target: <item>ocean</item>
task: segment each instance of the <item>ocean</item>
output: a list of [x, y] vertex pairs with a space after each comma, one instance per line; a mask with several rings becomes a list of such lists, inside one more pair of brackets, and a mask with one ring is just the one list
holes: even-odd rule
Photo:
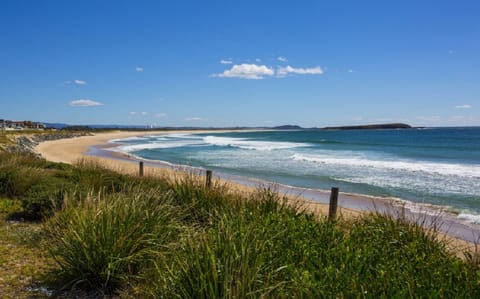
[[446, 209], [468, 222], [480, 224], [480, 127], [465, 127], [463, 128], [433, 128], [390, 130], [362, 130], [340, 131], [307, 130], [289, 131], [239, 131], [220, 133], [165, 134], [130, 138], [111, 141], [118, 144], [113, 150], [129, 154], [143, 159], [164, 161], [173, 164], [210, 169], [217, 173], [251, 178], [301, 188], [329, 190], [332, 186], [339, 187], [342, 192], [361, 194], [388, 199], [400, 199], [413, 203], [439, 207]]

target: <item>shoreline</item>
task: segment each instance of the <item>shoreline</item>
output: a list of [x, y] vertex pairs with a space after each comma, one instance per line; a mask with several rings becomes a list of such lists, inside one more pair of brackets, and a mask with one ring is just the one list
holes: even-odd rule
[[[151, 135], [168, 134], [210, 132], [209, 130], [201, 131], [163, 131], [136, 132], [132, 131], [120, 131], [105, 133], [97, 133], [91, 136], [86, 136], [42, 142], [35, 147], [35, 151], [47, 160], [72, 164], [83, 158], [94, 159], [111, 169], [132, 174], [138, 173], [138, 162], [144, 160], [146, 173], [151, 173], [155, 175], [168, 175], [202, 169], [180, 165], [176, 165], [162, 161], [142, 159], [135, 156], [113, 151], [108, 149], [120, 145], [120, 143], [113, 143], [112, 140]], [[388, 213], [397, 216], [405, 216], [408, 220], [417, 222], [427, 227], [434, 227], [446, 238], [453, 238], [454, 248], [473, 248], [474, 244], [480, 240], [480, 228], [462, 222], [453, 215], [406, 200], [340, 192], [339, 199], [339, 209], [338, 214], [347, 218], [357, 217], [372, 212]], [[243, 192], [251, 192], [251, 190], [260, 186], [275, 186], [276, 191], [302, 204], [306, 210], [323, 215], [328, 214], [329, 191], [325, 190], [294, 187], [247, 177], [244, 177], [216, 172], [213, 176]]]

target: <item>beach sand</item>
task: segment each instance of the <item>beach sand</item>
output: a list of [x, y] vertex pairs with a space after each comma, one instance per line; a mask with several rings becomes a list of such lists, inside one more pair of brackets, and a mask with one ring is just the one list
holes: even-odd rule
[[[91, 155], [87, 153], [93, 147], [99, 149], [106, 148], [112, 145], [107, 142], [111, 140], [138, 136], [164, 134], [173, 133], [172, 131], [150, 131], [146, 132], [132, 131], [115, 131], [104, 133], [96, 133], [90, 136], [84, 136], [67, 139], [63, 139], [41, 142], [34, 150], [47, 160], [55, 162], [74, 164], [83, 159], [96, 161], [107, 168], [122, 173], [135, 175], [139, 172], [138, 160], [123, 154], [108, 151], [108, 154]], [[323, 216], [328, 215], [328, 204], [322, 203], [307, 199], [300, 194], [298, 195], [287, 195], [291, 204], [299, 206], [307, 211]], [[466, 241], [442, 232], [438, 232], [438, 238], [446, 241], [450, 248], [460, 257], [464, 258], [463, 251], [474, 252], [476, 248], [475, 244], [470, 241]], [[144, 170], [145, 175], [164, 177], [173, 177], [178, 175], [180, 170], [173, 169], [165, 164], [159, 163], [145, 163]], [[337, 211], [337, 215], [348, 221], [370, 212], [358, 209], [347, 208], [339, 206]], [[233, 192], [249, 193], [254, 192], [257, 186], [252, 186], [251, 181], [247, 184], [222, 180]], [[357, 197], [350, 195], [346, 195], [354, 201], [365, 202], [367, 197]], [[193, 133], [190, 131], [174, 131], [174, 133]], [[195, 131], [196, 134], [205, 131]]]

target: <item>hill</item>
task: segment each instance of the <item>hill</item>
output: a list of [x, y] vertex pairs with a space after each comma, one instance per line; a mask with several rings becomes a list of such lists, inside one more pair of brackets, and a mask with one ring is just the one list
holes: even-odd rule
[[320, 128], [323, 130], [369, 130], [390, 129], [410, 129], [413, 127], [409, 125], [402, 123], [392, 123], [390, 124], [376, 124], [368, 125], [348, 126], [328, 127]]

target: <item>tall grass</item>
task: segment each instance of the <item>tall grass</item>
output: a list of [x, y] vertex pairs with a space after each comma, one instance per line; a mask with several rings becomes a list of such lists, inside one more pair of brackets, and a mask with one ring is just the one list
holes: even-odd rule
[[53, 206], [61, 204], [63, 193], [74, 187], [74, 182], [66, 179], [72, 170], [68, 165], [48, 162], [28, 154], [20, 154], [4, 153], [0, 155], [0, 195], [21, 201], [23, 208], [22, 217], [34, 220], [38, 220], [45, 216], [51, 214]]
[[168, 244], [178, 239], [182, 232], [182, 226], [175, 220], [180, 212], [170, 204], [171, 199], [169, 194], [153, 192], [156, 190], [144, 191], [134, 189], [121, 193], [109, 195], [103, 193], [91, 194], [79, 202], [67, 202], [62, 209], [46, 223], [45, 228], [48, 237], [51, 241], [49, 246], [51, 254], [55, 257], [58, 267], [52, 276], [65, 287], [84, 286], [97, 289], [108, 293], [116, 288], [139, 279], [142, 269], [155, 261], [168, 248]]
[[103, 293], [117, 293], [127, 297], [150, 298], [413, 298], [480, 298], [480, 273], [478, 260], [474, 254], [466, 261], [456, 258], [435, 235], [418, 224], [409, 222], [402, 218], [375, 214], [347, 222], [340, 219], [334, 222], [286, 204], [286, 199], [270, 188], [264, 188], [251, 195], [242, 195], [231, 192], [226, 185], [214, 181], [212, 188], [206, 188], [204, 179], [194, 175], [179, 176], [173, 179], [127, 176], [106, 170], [98, 164], [83, 161], [74, 167], [25, 156], [0, 156], [0, 196], [33, 203], [40, 198], [57, 198], [57, 201], [39, 201], [40, 206], [51, 204], [45, 225], [45, 242], [58, 267], [48, 276], [58, 287], [96, 289]]
[[[291, 273], [296, 262], [302, 264], [302, 259], [296, 259], [296, 251], [288, 252], [292, 249], [303, 246], [307, 248], [309, 244], [300, 244], [305, 238], [297, 239], [295, 226], [302, 227], [301, 231], [310, 234], [309, 227], [315, 232], [321, 232], [317, 223], [309, 216], [300, 214], [271, 197], [271, 193], [256, 194], [262, 198], [250, 199], [242, 206], [222, 214], [209, 230], [186, 241], [182, 251], [178, 251], [173, 263], [166, 265], [167, 270], [161, 269], [156, 275], [161, 277], [168, 273], [169, 284], [156, 286], [153, 297], [178, 298], [245, 298], [270, 297], [274, 298], [289, 297], [293, 294], [294, 285], [291, 280]], [[292, 219], [292, 223], [284, 223], [285, 219]]]
[[340, 297], [393, 298], [415, 297], [428, 298], [449, 298], [453, 297], [474, 298], [480, 295], [480, 272], [446, 251], [445, 244], [437, 241], [434, 236], [418, 225], [383, 215], [371, 215], [347, 225], [316, 218], [285, 205], [281, 197], [264, 189], [243, 206], [222, 214], [210, 228], [188, 238], [172, 260], [157, 269], [157, 273], [151, 277], [143, 295], [158, 298], [336, 298]]
[[167, 178], [168, 184], [167, 188], [171, 191], [175, 202], [178, 205], [185, 211], [185, 219], [183, 219], [186, 223], [195, 226], [209, 226], [215, 221], [215, 217], [227, 210], [231, 210], [238, 202], [243, 200], [239, 196], [230, 192], [226, 184], [218, 181], [213, 181], [210, 187], [206, 186], [204, 178], [196, 173], [186, 173]]

